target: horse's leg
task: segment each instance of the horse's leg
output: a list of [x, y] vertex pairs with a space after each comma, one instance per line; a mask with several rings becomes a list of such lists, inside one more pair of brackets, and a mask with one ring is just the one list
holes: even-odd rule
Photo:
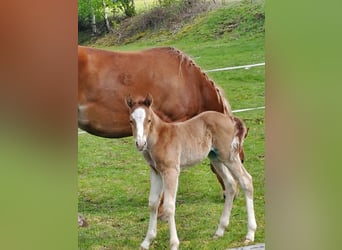
[[247, 212], [248, 219], [247, 232], [245, 243], [253, 242], [254, 240], [255, 233], [257, 226], [255, 217], [253, 197], [253, 184], [251, 175], [247, 172], [243, 165], [239, 160], [235, 159], [234, 160], [227, 163], [227, 166], [231, 172], [238, 181], [240, 185], [244, 192], [245, 196]]
[[216, 171], [215, 167], [211, 164], [210, 163], [210, 167], [213, 173], [216, 175], [217, 179], [219, 182], [221, 186], [222, 190], [223, 197], [225, 200], [225, 188], [224, 183], [221, 177]]
[[[216, 175], [217, 179], [219, 182], [221, 186], [222, 190], [222, 194], [224, 199], [226, 198], [225, 192], [225, 188], [223, 179], [221, 177], [216, 171], [217, 171], [214, 166], [213, 166], [211, 162], [210, 165], [212, 172]], [[162, 209], [162, 202], [158, 211], [158, 218], [163, 218]], [[234, 199], [238, 196], [239, 192], [238, 186], [238, 182], [236, 180], [236, 192], [234, 196]]]
[[[164, 199], [164, 195], [162, 192], [161, 196], [158, 209], [158, 219], [165, 220], [166, 220], [165, 215], [164, 217], [163, 206]], [[152, 169], [153, 167], [154, 169], [154, 162], [151, 158], [149, 153], [147, 152], [143, 152], [143, 155], [145, 159]]]
[[217, 230], [215, 233], [214, 238], [217, 238], [223, 236], [225, 229], [229, 224], [230, 215], [232, 207], [234, 197], [235, 197], [237, 190], [236, 182], [234, 178], [227, 168], [225, 166], [223, 163], [216, 159], [210, 159], [211, 163], [215, 169], [222, 179], [225, 186], [225, 200], [223, 209], [222, 213]]
[[[212, 171], [216, 176], [220, 184], [222, 189], [223, 197], [225, 200], [225, 188], [224, 183], [221, 177], [220, 176], [216, 171], [216, 170], [212, 164], [210, 164], [210, 165]], [[243, 145], [240, 149], [239, 154], [239, 158], [240, 156], [241, 163], [244, 163], [245, 155]], [[234, 198], [238, 195], [238, 188], [236, 194]], [[161, 214], [162, 212], [162, 206], [161, 208]], [[238, 183], [235, 184], [238, 185]]]
[[164, 210], [163, 206], [164, 202], [164, 192], [163, 194], [162, 192], [161, 197], [158, 209], [158, 219], [163, 220], [165, 220], [166, 222], [167, 219], [164, 214]]
[[151, 243], [155, 238], [157, 234], [157, 211], [160, 199], [160, 197], [162, 190], [162, 180], [161, 176], [152, 169], [150, 171], [150, 176], [151, 186], [149, 198], [149, 204], [150, 216], [148, 230], [145, 238], [141, 245], [141, 249], [149, 249], [149, 247]]
[[177, 234], [176, 226], [175, 221], [175, 209], [176, 197], [178, 185], [179, 170], [175, 168], [165, 170], [162, 174], [164, 187], [163, 192], [164, 190], [164, 213], [165, 215], [168, 219], [170, 234], [170, 249], [173, 250], [177, 250], [179, 246], [179, 240]]

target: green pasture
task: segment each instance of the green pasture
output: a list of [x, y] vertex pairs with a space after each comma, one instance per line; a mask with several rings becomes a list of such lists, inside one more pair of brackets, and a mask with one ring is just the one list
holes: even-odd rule
[[[81, 133], [78, 137], [79, 210], [87, 219], [89, 224], [88, 228], [79, 228], [79, 249], [138, 249], [147, 231], [149, 216], [148, 202], [149, 188], [149, 168], [142, 156], [135, 148], [132, 137], [120, 139], [107, 139]], [[181, 172], [176, 207], [176, 221], [178, 234], [180, 241], [180, 249], [225, 249], [242, 245], [246, 231], [247, 219], [243, 192], [241, 191], [234, 203], [229, 227], [222, 238], [214, 240], [212, 236], [216, 230], [223, 206], [223, 200], [220, 186], [210, 168], [207, 159], [200, 164]], [[125, 46], [105, 48], [111, 50], [134, 50], [158, 46], [174, 46], [189, 55], [203, 70], [264, 62], [264, 43], [263, 24], [256, 25], [253, 21], [245, 21], [244, 25], [252, 24], [253, 28], [221, 32], [220, 28], [229, 18], [233, 18], [234, 11], [225, 7], [200, 17], [184, 27], [184, 31], [168, 38], [155, 36]], [[265, 135], [264, 131], [265, 109], [250, 111], [234, 114], [243, 118], [250, 130], [245, 142], [245, 167], [253, 177], [255, 194], [254, 201], [258, 228], [256, 232], [255, 242], [265, 242]], [[265, 67], [254, 67], [256, 68], [207, 73], [218, 86], [222, 88], [233, 110], [265, 106]], [[150, 249], [169, 249], [169, 232], [167, 223], [159, 220], [157, 237]], [[239, 4], [235, 8], [243, 9]], [[253, 4], [248, 8], [256, 8]], [[258, 5], [259, 10], [264, 6]]]

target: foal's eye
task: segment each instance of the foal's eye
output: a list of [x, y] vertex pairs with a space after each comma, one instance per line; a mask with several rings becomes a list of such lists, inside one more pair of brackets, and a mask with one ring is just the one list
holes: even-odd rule
[[151, 119], [150, 120], [149, 118], [148, 123], [151, 123]]

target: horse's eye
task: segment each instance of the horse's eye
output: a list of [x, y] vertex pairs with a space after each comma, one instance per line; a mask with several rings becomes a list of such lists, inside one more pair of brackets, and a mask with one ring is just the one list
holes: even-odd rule
[[151, 119], [150, 120], [149, 118], [148, 123], [151, 123]]
[[132, 125], [133, 121], [132, 120], [129, 121]]

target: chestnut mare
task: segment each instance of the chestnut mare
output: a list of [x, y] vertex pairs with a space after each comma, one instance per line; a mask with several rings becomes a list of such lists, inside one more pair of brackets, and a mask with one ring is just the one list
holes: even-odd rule
[[[165, 121], [184, 121], [204, 111], [212, 110], [231, 115], [231, 109], [221, 90], [208, 77], [188, 56], [176, 49], [168, 47], [156, 48], [135, 52], [114, 52], [79, 46], [78, 55], [78, 127], [94, 135], [109, 138], [119, 138], [133, 135], [129, 123], [129, 114], [123, 98], [129, 94], [145, 96], [148, 92], [154, 96], [154, 111]], [[218, 174], [217, 176], [224, 190], [223, 183]], [[241, 159], [243, 159], [243, 149], [241, 148]]]
[[152, 96], [148, 94], [144, 100], [134, 100], [129, 96], [125, 98], [130, 114], [130, 122], [137, 149], [141, 151], [150, 168], [151, 188], [149, 198], [150, 219], [147, 234], [141, 245], [141, 249], [148, 249], [151, 243], [157, 234], [157, 212], [162, 192], [164, 193], [164, 213], [168, 220], [170, 233], [170, 249], [178, 249], [179, 243], [175, 222], [175, 206], [179, 175], [182, 167], [196, 165], [208, 156], [212, 165], [223, 181], [225, 186], [225, 199], [223, 211], [214, 238], [223, 236], [225, 229], [228, 225], [234, 197], [237, 191], [236, 182], [239, 183], [245, 194], [248, 219], [246, 243], [253, 242], [257, 225], [255, 219], [253, 200], [253, 187], [252, 178], [243, 165], [239, 156], [239, 149], [242, 145], [239, 134], [242, 134], [235, 125], [235, 121], [231, 115], [224, 114], [213, 111], [206, 111], [193, 118], [183, 122], [166, 123], [156, 115], [151, 107], [153, 101]]

